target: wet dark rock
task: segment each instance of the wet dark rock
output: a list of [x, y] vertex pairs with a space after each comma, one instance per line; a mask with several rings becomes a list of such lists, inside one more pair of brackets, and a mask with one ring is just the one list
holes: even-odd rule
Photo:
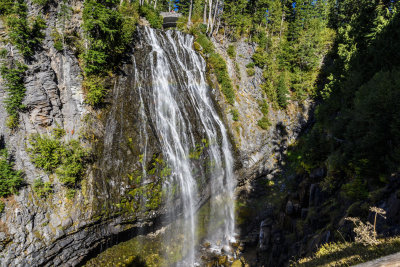
[[294, 208], [295, 210], [293, 203], [289, 200], [286, 205], [286, 213], [289, 215], [293, 215], [294, 213]]
[[309, 176], [310, 176], [311, 179], [315, 179], [319, 180], [325, 176], [326, 174], [326, 169], [321, 167], [322, 168], [317, 168], [311, 171]]

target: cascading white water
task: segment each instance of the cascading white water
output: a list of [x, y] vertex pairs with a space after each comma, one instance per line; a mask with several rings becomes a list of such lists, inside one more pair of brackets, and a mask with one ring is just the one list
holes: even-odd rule
[[[230, 242], [234, 237], [235, 224], [234, 219], [234, 195], [235, 181], [233, 173], [233, 159], [226, 130], [215, 109], [209, 94], [209, 87], [206, 82], [205, 71], [206, 65], [202, 57], [193, 50], [193, 37], [177, 31], [162, 32], [146, 27], [139, 29], [139, 37], [143, 43], [151, 47], [150, 53], [144, 57], [145, 63], [141, 62], [142, 66], [147, 65], [146, 70], [135, 69], [135, 83], [139, 88], [141, 106], [140, 111], [143, 121], [149, 120], [152, 124], [160, 143], [161, 150], [172, 172], [171, 176], [164, 186], [167, 197], [166, 206], [172, 219], [182, 212], [184, 220], [172, 235], [182, 235], [185, 261], [177, 265], [186, 266], [194, 266], [196, 261], [196, 252], [195, 248], [200, 238], [206, 238], [211, 244], [221, 246]], [[199, 236], [197, 228], [199, 224], [196, 212], [203, 203], [207, 194], [209, 207], [205, 236]], [[142, 129], [141, 138], [145, 143], [141, 146], [146, 150], [147, 142], [146, 129]], [[205, 153], [201, 158], [202, 163], [196, 163], [196, 156], [192, 156], [196, 148], [198, 153]], [[199, 164], [207, 167], [198, 168]], [[178, 187], [178, 196], [175, 195]]]

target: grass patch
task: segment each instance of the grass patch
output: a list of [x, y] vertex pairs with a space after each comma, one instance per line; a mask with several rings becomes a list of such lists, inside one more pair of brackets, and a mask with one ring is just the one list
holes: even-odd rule
[[383, 239], [379, 239], [377, 245], [373, 246], [365, 246], [360, 243], [351, 242], [341, 243], [331, 243], [321, 246], [317, 252], [312, 257], [300, 259], [296, 262], [292, 262], [289, 266], [302, 266], [306, 267], [317, 266], [349, 266], [369, 261], [377, 258], [395, 253], [400, 251], [400, 237], [392, 237], [394, 238]]

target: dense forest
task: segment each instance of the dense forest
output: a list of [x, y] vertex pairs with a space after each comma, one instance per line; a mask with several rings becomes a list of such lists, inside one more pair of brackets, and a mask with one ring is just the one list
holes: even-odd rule
[[[354, 240], [354, 235], [337, 231], [341, 218], [353, 216], [365, 221], [375, 212], [374, 235], [377, 214], [382, 211], [370, 208], [388, 202], [387, 188], [393, 187], [400, 200], [400, 120], [400, 1], [396, 0], [108, 0], [86, 0], [75, 6], [68, 0], [0, 0], [0, 12], [5, 34], [1, 36], [0, 69], [4, 91], [5, 124], [10, 136], [16, 135], [23, 125], [22, 115], [31, 111], [26, 105], [28, 73], [33, 76], [32, 66], [39, 58], [38, 54], [52, 51], [52, 57], [74, 57], [82, 82], [82, 102], [93, 116], [86, 116], [86, 121], [100, 121], [109, 108], [118, 77], [126, 75], [124, 66], [129, 65], [138, 36], [137, 27], [149, 26], [161, 30], [164, 22], [160, 12], [180, 13], [176, 30], [194, 36], [193, 49], [205, 59], [208, 83], [214, 82], [222, 93], [225, 122], [231, 126], [243, 115], [238, 112], [238, 79], [228, 72], [228, 56], [237, 70], [241, 68], [235, 60], [243, 56], [236, 52], [239, 43], [254, 48], [248, 63], [243, 64], [249, 79], [256, 76], [260, 80], [261, 96], [256, 105], [262, 117], [256, 120], [257, 131], [267, 134], [276, 126], [270, 113], [290, 114], [294, 110], [299, 111], [307, 101], [312, 103], [311, 114], [299, 137], [282, 150], [278, 175], [267, 179], [265, 174], [259, 175], [268, 189], [274, 187], [274, 181], [281, 180], [283, 185], [275, 186], [283, 197], [278, 209], [285, 209], [291, 195], [297, 195], [304, 184], [311, 196], [311, 185], [320, 188], [321, 202], [314, 207], [304, 206], [306, 213], [295, 218], [296, 225], [288, 227], [296, 233], [295, 241], [306, 237], [304, 229], [312, 229], [314, 234], [328, 232], [331, 242]], [[55, 123], [50, 130], [50, 124], [43, 127], [44, 136], [32, 132], [24, 138], [24, 148], [33, 168], [40, 169], [53, 178], [49, 181], [36, 178], [31, 186], [41, 200], [51, 198], [57, 187], [53, 177], [57, 177], [69, 201], [79, 194], [90, 164], [96, 161], [96, 154], [86, 146], [95, 146], [100, 138], [88, 130], [78, 137]], [[2, 134], [0, 141], [0, 213], [5, 209], [6, 198], [16, 194], [27, 185], [24, 172], [16, 171], [13, 153], [9, 153]], [[399, 235], [400, 229], [388, 223], [385, 236]], [[209, 146], [206, 139], [205, 144], [194, 148], [200, 154]], [[48, 17], [57, 13], [50, 30]], [[44, 40], [53, 47], [43, 48]], [[75, 15], [75, 25], [71, 26], [71, 20]], [[226, 55], [221, 54], [221, 47], [226, 50]], [[139, 158], [142, 165], [143, 153]]]

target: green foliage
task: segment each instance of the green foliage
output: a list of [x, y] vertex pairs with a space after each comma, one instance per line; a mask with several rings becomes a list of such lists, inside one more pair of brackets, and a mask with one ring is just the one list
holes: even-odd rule
[[150, 24], [151, 27], [153, 28], [160, 29], [162, 28], [163, 20], [161, 16], [159, 14], [152, 6], [145, 4], [141, 6], [140, 5], [139, 11], [141, 16], [145, 17]]
[[85, 79], [84, 86], [87, 92], [86, 102], [92, 105], [100, 104], [104, 99], [107, 92], [104, 86], [102, 77], [106, 76], [110, 72], [119, 66], [121, 58], [129, 47], [131, 43], [138, 19], [138, 8], [137, 3], [132, 4], [125, 0], [121, 5], [118, 5], [119, 1], [102, 1], [86, 0], [84, 4], [83, 17], [83, 27], [90, 47], [82, 54], [84, 75]]
[[287, 95], [289, 92], [286, 85], [285, 73], [283, 73], [280, 78], [279, 81], [277, 89], [277, 102], [280, 107], [284, 109], [287, 107]]
[[263, 129], [266, 130], [271, 126], [271, 124], [268, 117], [269, 111], [269, 106], [267, 102], [268, 101], [263, 100], [263, 101], [260, 105], [260, 109], [263, 115], [263, 117], [258, 121], [257, 125]]
[[63, 51], [64, 47], [63, 41], [63, 37], [56, 28], [54, 28], [51, 35], [53, 38], [54, 44], [54, 48], [58, 51], [60, 52]]
[[235, 101], [235, 92], [230, 78], [227, 69], [226, 63], [222, 56], [215, 52], [214, 46], [205, 34], [195, 31], [196, 42], [203, 48], [202, 51], [206, 59], [207, 63], [209, 67], [216, 76], [221, 90], [229, 104], [233, 105]]
[[344, 193], [345, 197], [349, 198], [352, 200], [362, 200], [367, 198], [368, 196], [368, 190], [366, 181], [364, 180], [360, 177], [356, 177], [350, 182], [342, 186], [342, 192]]
[[233, 108], [232, 108], [230, 112], [231, 112], [232, 117], [233, 121], [238, 121], [239, 119], [239, 113], [237, 109]]
[[74, 198], [76, 193], [76, 189], [70, 188], [69, 187], [66, 193], [67, 200], [68, 199], [72, 199]]
[[264, 116], [259, 120], [258, 119], [257, 125], [264, 130], [268, 130], [271, 125], [271, 124], [268, 118]]
[[[131, 212], [154, 210], [158, 208], [162, 204], [164, 193], [162, 189], [162, 185], [166, 178], [171, 175], [171, 169], [167, 165], [160, 155], [153, 155], [152, 160], [146, 165], [146, 181], [143, 181], [143, 177], [144, 173], [140, 170], [135, 170], [132, 174], [128, 174], [128, 178], [133, 184], [134, 189], [128, 192], [129, 196], [122, 199], [121, 203], [116, 206]], [[146, 164], [142, 162], [142, 158], [140, 161], [142, 165]]]
[[12, 194], [15, 194], [22, 185], [23, 181], [22, 176], [22, 171], [16, 171], [13, 169], [13, 165], [10, 161], [10, 158], [6, 149], [1, 149], [0, 152], [0, 197], [6, 197]]
[[255, 75], [255, 69], [253, 68], [247, 68], [246, 71], [248, 75], [249, 77], [250, 75], [250, 77]]
[[257, 67], [264, 68], [264, 67], [267, 63], [267, 56], [265, 50], [260, 47], [258, 47], [252, 57], [254, 63]]
[[33, 56], [35, 50], [40, 44], [44, 37], [44, 33], [41, 31], [46, 28], [46, 24], [43, 18], [39, 16], [34, 18], [30, 21], [28, 21], [27, 5], [24, 0], [16, 0], [13, 5], [12, 9], [8, 13], [6, 18], [6, 22], [8, 33], [11, 43], [15, 45], [24, 57], [29, 57]]
[[31, 136], [29, 142], [31, 146], [28, 149], [29, 154], [30, 152], [31, 159], [34, 165], [38, 168], [42, 169], [48, 173], [51, 173], [62, 164], [62, 160], [65, 154], [65, 148], [60, 140], [55, 138], [46, 136], [42, 136], [38, 134]]
[[196, 147], [190, 151], [189, 156], [190, 159], [193, 159], [198, 160], [202, 156], [204, 151], [209, 147], [209, 143], [207, 139], [202, 139], [200, 144], [196, 144]]
[[338, 27], [337, 43], [330, 56], [334, 59], [324, 72], [321, 85], [321, 95], [324, 102], [317, 107], [315, 124], [300, 147], [303, 152], [303, 159], [316, 165], [327, 167], [329, 175], [324, 183], [325, 188], [333, 190], [341, 190], [343, 195], [350, 199], [367, 199], [369, 190], [376, 190], [386, 184], [386, 179], [381, 179], [399, 171], [400, 155], [400, 141], [398, 137], [400, 132], [400, 117], [398, 113], [399, 107], [400, 87], [400, 58], [396, 46], [400, 44], [398, 38], [393, 37], [399, 35], [400, 20], [396, 8], [389, 12], [390, 3], [383, 3], [363, 1], [361, 5], [350, 2], [338, 6], [336, 12], [340, 19], [334, 17], [332, 22]]
[[227, 51], [228, 54], [230, 58], [234, 59], [235, 57], [236, 59], [236, 49], [234, 45], [229, 45]]
[[205, 54], [209, 54], [214, 53], [214, 48], [213, 43], [209, 40], [205, 34], [204, 34], [201, 33], [196, 36], [196, 42], [200, 44], [203, 49], [203, 50]]
[[0, 14], [5, 15], [9, 15], [12, 11], [14, 3], [14, 0], [1, 0], [0, 3]]
[[268, 116], [269, 112], [269, 106], [267, 102], [268, 101], [263, 100], [263, 101], [260, 105], [260, 109], [262, 113], [264, 116]]
[[250, 62], [250, 63], [246, 65], [246, 68], [254, 68], [255, 67], [255, 63], [254, 62]]
[[0, 213], [2, 213], [3, 212], [5, 208], [5, 204], [3, 200], [0, 200]]
[[65, 136], [66, 132], [62, 127], [61, 129], [57, 123], [56, 126], [57, 124], [57, 128], [54, 128], [52, 131], [53, 136], [57, 139], [59, 139]]
[[378, 258], [387, 255], [399, 252], [400, 244], [400, 237], [394, 237], [392, 238], [378, 240], [378, 244], [375, 246], [365, 246], [359, 243], [350, 242], [340, 243], [328, 243], [321, 246], [315, 254], [311, 257], [301, 259], [296, 262], [291, 262], [290, 266], [300, 266], [304, 267], [313, 266], [351, 266]]
[[98, 105], [98, 104], [102, 103], [108, 92], [107, 91], [103, 84], [104, 84], [104, 80], [101, 78], [97, 76], [91, 75], [85, 79], [83, 83], [83, 87], [87, 93], [86, 96], [86, 102], [91, 105], [94, 106]]
[[24, 75], [28, 67], [19, 62], [17, 62], [9, 67], [4, 65], [0, 68], [0, 72], [4, 80], [5, 85], [5, 89], [7, 93], [7, 97], [4, 101], [6, 110], [9, 116], [7, 120], [7, 126], [12, 129], [16, 128], [19, 123], [19, 112], [25, 107], [22, 103], [25, 96], [26, 89], [24, 85]]
[[32, 0], [33, 3], [38, 5], [43, 6], [47, 5], [50, 1], [51, 0]]
[[212, 67], [217, 78], [219, 85], [220, 83], [222, 93], [224, 94], [227, 100], [227, 102], [233, 105], [235, 101], [235, 92], [232, 85], [229, 75], [227, 71], [227, 67], [225, 61], [220, 55], [216, 53], [212, 53], [208, 58], [208, 62]]
[[6, 48], [2, 48], [1, 50], [0, 48], [0, 58], [4, 58], [3, 59], [7, 57], [8, 55], [8, 50]]
[[85, 168], [85, 162], [88, 157], [88, 150], [82, 147], [79, 141], [75, 140], [71, 140], [68, 144], [67, 142], [64, 156], [62, 160], [62, 164], [56, 169], [56, 173], [60, 182], [67, 186], [71, 186], [75, 185], [78, 180], [83, 176]]
[[88, 159], [89, 154], [88, 150], [81, 145], [79, 141], [75, 140], [72, 140], [68, 142], [64, 142], [58, 139], [56, 132], [55, 136], [42, 136], [38, 134], [31, 136], [29, 140], [30, 147], [26, 150], [29, 152], [32, 161], [36, 167], [42, 169], [48, 173], [56, 173], [60, 182], [69, 187], [74, 186], [83, 175], [85, 169], [85, 165]]
[[39, 178], [34, 180], [33, 189], [36, 194], [41, 198], [45, 198], [51, 194], [52, 192], [52, 186], [50, 182], [43, 182], [42, 179]]

